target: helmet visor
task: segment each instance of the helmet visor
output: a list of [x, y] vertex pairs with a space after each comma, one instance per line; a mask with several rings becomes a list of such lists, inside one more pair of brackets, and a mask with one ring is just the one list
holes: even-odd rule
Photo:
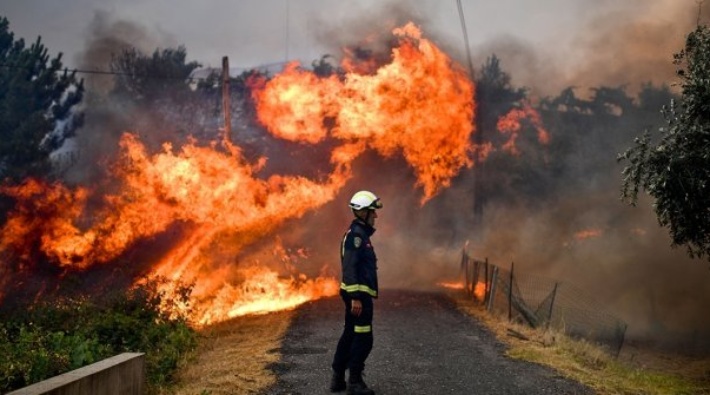
[[383, 205], [379, 198], [378, 198], [370, 204], [367, 208], [371, 210], [380, 209], [384, 206]]

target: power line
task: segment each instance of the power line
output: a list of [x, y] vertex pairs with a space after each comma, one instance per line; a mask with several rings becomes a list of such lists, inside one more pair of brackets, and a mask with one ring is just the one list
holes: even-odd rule
[[289, 45], [290, 39], [289, 35], [290, 25], [290, 1], [286, 0], [286, 21], [285, 26], [286, 24], [285, 31], [285, 61], [288, 62], [289, 60]]
[[[58, 73], [66, 72], [83, 74], [104, 75], [118, 75], [136, 77], [141, 77], [154, 79], [195, 80], [205, 80], [209, 77], [174, 77], [133, 73], [101, 70], [93, 70], [64, 68], [64, 69], [55, 71]], [[24, 66], [14, 65], [6, 63], [0, 63], [0, 67], [12, 69], [25, 70], [33, 71], [35, 68]]]
[[[123, 72], [103, 70], [96, 69], [92, 70], [73, 68], [74, 69], [64, 68], [65, 69], [55, 71], [61, 73], [65, 72], [83, 74], [102, 75], [108, 75], [125, 76], [146, 78], [153, 79], [193, 81], [205, 80], [209, 79], [209, 76], [203, 77], [175, 77], [156, 75], [142, 74]], [[235, 68], [230, 68], [230, 70], [234, 70], [243, 71], [265, 69], [275, 66], [282, 66], [288, 62], [273, 62], [258, 67], [250, 68], [241, 67]], [[0, 62], [0, 67], [12, 69], [19, 69], [33, 71], [33, 67], [22, 66], [5, 63]], [[207, 68], [199, 70], [216, 70], [218, 69]]]

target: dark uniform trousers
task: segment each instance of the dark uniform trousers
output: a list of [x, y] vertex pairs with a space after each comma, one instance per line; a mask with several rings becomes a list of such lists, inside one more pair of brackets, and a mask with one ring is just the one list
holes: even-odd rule
[[351, 311], [352, 297], [346, 292], [341, 289], [340, 294], [345, 305], [345, 323], [343, 332], [338, 343], [332, 366], [335, 373], [344, 374], [345, 370], [349, 368], [351, 377], [359, 377], [364, 369], [364, 364], [372, 348], [373, 344], [372, 322], [373, 320], [373, 301], [371, 297], [361, 293], [359, 296], [362, 306], [362, 312], [358, 317], [354, 316]]

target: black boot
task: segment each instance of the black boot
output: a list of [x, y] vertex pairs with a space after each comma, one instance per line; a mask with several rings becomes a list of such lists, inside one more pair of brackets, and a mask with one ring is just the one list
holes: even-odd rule
[[330, 387], [329, 387], [331, 392], [341, 392], [345, 390], [346, 390], [346, 386], [345, 375], [344, 373], [338, 373], [334, 371], [331, 378]]
[[374, 391], [367, 387], [367, 386], [363, 380], [361, 374], [356, 373], [354, 374], [351, 372], [347, 389], [347, 395], [374, 395]]

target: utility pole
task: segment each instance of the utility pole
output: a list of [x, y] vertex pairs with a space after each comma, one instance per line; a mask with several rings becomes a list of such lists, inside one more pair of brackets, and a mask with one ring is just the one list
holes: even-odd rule
[[289, 55], [290, 29], [290, 1], [286, 0], [286, 10], [285, 33], [285, 62], [289, 62], [289, 58], [290, 54]]
[[231, 113], [230, 90], [230, 85], [229, 62], [228, 57], [224, 56], [222, 60], [222, 102], [224, 121], [224, 137], [225, 141], [230, 141], [231, 135]]
[[[481, 166], [481, 162], [479, 158], [479, 152], [475, 150], [473, 161], [473, 184], [472, 188], [473, 194], [473, 219], [474, 241], [480, 241], [482, 232], [483, 200], [481, 194], [481, 181], [482, 175]], [[480, 99], [474, 91], [474, 106], [474, 118], [472, 126], [474, 130], [474, 142], [477, 148], [481, 147], [483, 143], [483, 134], [482, 116], [483, 110]], [[461, 0], [457, 0], [457, 5], [466, 52], [470, 79], [477, 91], [477, 85], [475, 85], [475, 71], [473, 65], [470, 49], [463, 8]]]

